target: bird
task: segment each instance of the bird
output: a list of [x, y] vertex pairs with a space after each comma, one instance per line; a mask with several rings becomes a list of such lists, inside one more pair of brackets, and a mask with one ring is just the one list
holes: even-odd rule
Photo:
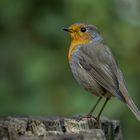
[[70, 66], [72, 72], [74, 77], [79, 84], [84, 87], [85, 90], [98, 97], [97, 101], [91, 110], [88, 115], [89, 117], [92, 116], [92, 115], [100, 101], [105, 97], [105, 101], [101, 109], [96, 118], [99, 121], [101, 114], [103, 111], [107, 103], [112, 97], [116, 97], [121, 101], [126, 104], [138, 120], [139, 122], [140, 120], [140, 112], [130, 96], [129, 96], [127, 87], [126, 86], [123, 74], [119, 67], [117, 62], [111, 50], [100, 33], [98, 29], [95, 25], [82, 23], [75, 23], [73, 24], [67, 28], [63, 28], [63, 30], [69, 33], [71, 37], [71, 41], [68, 54], [68, 58]]

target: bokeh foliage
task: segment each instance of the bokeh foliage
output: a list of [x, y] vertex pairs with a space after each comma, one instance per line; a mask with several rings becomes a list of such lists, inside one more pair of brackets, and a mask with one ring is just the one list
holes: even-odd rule
[[[140, 17], [135, 17], [131, 18], [131, 9], [128, 4], [124, 5], [123, 0], [116, 1], [114, 0], [65, 0], [13, 0], [14, 1], [6, 0], [1, 0], [0, 3], [0, 107], [1, 105], [0, 114], [3, 115], [42, 115], [46, 116], [57, 115], [64, 115], [85, 114], [90, 110], [96, 99], [96, 98], [82, 89], [75, 81], [70, 70], [67, 58], [68, 47], [70, 42], [69, 36], [61, 30], [66, 27], [75, 22], [80, 22], [91, 23], [97, 26], [114, 53], [125, 76], [130, 94], [140, 109], [140, 96], [139, 92], [140, 76], [140, 24], [135, 24], [135, 19], [140, 19]], [[139, 130], [140, 132], [140, 125], [139, 123], [125, 105], [116, 99], [112, 99], [106, 108], [103, 115], [115, 119], [120, 119], [125, 139], [130, 140], [140, 137]], [[137, 0], [131, 0], [138, 3], [140, 2]], [[125, 16], [125, 12], [129, 14]], [[137, 14], [136, 9], [135, 12]]]

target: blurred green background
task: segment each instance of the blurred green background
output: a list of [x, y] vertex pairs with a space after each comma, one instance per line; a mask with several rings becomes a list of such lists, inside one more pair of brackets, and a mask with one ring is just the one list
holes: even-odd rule
[[[66, 33], [62, 31], [62, 27], [67, 27], [73, 23], [78, 22], [83, 22], [93, 24], [97, 26], [108, 44], [114, 53], [123, 72], [127, 83], [130, 95], [140, 109], [140, 91], [139, 87], [140, 83], [140, 8], [140, 0], [73, 0], [1, 0], [0, 3], [0, 115], [36, 115], [53, 116], [57, 115], [62, 116], [71, 116], [79, 114], [87, 114], [92, 107], [97, 98], [87, 93], [84, 89], [80, 87], [74, 79], [70, 70], [67, 57], [70, 42], [70, 38]], [[102, 116], [106, 116], [112, 119], [119, 119], [121, 122], [123, 132], [125, 140], [139, 139], [140, 135], [140, 124], [126, 106], [118, 100], [114, 98], [108, 104]]]

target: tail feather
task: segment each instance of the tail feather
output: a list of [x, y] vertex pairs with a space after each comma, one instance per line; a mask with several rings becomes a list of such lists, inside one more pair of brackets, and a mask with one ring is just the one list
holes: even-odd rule
[[118, 87], [120, 87], [120, 91], [122, 95], [124, 98], [125, 102], [133, 113], [140, 122], [140, 112], [137, 107], [134, 103], [132, 99], [130, 98], [132, 97], [129, 97], [127, 89], [123, 81], [123, 79], [119, 80], [123, 82], [120, 82], [120, 86]]
[[140, 121], [140, 112], [137, 107], [134, 103], [132, 99], [130, 97], [127, 101], [127, 104], [130, 109], [139, 121]]

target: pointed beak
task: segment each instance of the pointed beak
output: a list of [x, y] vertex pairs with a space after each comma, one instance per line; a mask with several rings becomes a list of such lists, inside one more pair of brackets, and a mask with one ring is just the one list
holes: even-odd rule
[[64, 31], [72, 33], [72, 29], [67, 28], [63, 28]]

